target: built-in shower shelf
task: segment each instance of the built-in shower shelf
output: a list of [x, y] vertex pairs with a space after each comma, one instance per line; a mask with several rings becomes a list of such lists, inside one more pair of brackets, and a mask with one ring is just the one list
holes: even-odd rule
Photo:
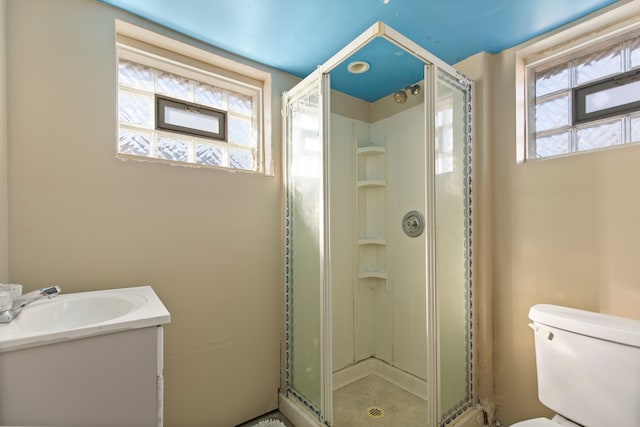
[[374, 271], [376, 272], [362, 272], [358, 274], [358, 279], [382, 279], [386, 280], [387, 278], [387, 274], [388, 273], [384, 272]]
[[386, 151], [386, 147], [382, 146], [365, 146], [361, 147], [357, 147], [357, 153], [360, 155], [375, 155], [384, 154]]
[[388, 291], [387, 260], [386, 215], [386, 146], [374, 145], [367, 141], [365, 145], [360, 145], [365, 142], [356, 140], [354, 149], [355, 155], [354, 161], [355, 165], [356, 208], [357, 232], [359, 237], [356, 248], [358, 264], [355, 276], [362, 287], [367, 287], [373, 291], [382, 288]]
[[387, 183], [383, 180], [361, 180], [357, 182], [357, 186], [360, 188], [373, 187], [384, 187]]
[[358, 246], [373, 245], [386, 246], [387, 243], [386, 240], [377, 238], [367, 238], [363, 239], [359, 239], [358, 241]]

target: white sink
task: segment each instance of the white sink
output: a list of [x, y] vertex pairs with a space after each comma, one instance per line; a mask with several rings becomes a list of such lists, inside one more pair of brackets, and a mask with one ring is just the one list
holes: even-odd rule
[[137, 309], [145, 304], [147, 300], [142, 296], [130, 294], [120, 294], [115, 292], [110, 294], [97, 294], [93, 293], [65, 295], [61, 295], [52, 299], [38, 302], [26, 307], [14, 322], [17, 328], [27, 331], [42, 332], [74, 329], [119, 318]]
[[170, 314], [150, 286], [128, 288], [121, 288], [109, 290], [63, 294], [47, 300], [41, 300], [28, 305], [12, 322], [0, 324], [0, 352], [8, 351], [82, 338], [125, 330], [161, 325], [170, 322]]

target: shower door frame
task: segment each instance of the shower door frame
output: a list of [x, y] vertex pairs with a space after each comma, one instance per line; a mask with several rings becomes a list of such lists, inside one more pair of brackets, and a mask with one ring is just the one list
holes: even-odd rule
[[[320, 246], [320, 262], [322, 266], [320, 272], [320, 291], [318, 296], [320, 304], [320, 366], [321, 370], [320, 383], [321, 394], [319, 408], [294, 389], [290, 381], [291, 351], [289, 347], [290, 324], [293, 320], [292, 308], [288, 308], [291, 291], [290, 287], [289, 274], [285, 274], [285, 298], [287, 302], [285, 306], [285, 362], [284, 369], [286, 370], [284, 384], [286, 394], [293, 397], [322, 421], [332, 420], [332, 396], [330, 392], [331, 388], [331, 370], [332, 341], [330, 335], [325, 332], [330, 331], [332, 326], [331, 307], [327, 302], [332, 300], [329, 279], [331, 273], [329, 251], [330, 243], [329, 204], [326, 200], [329, 193], [329, 167], [330, 91], [330, 75], [322, 74], [318, 68], [289, 91], [283, 93], [283, 132], [285, 144], [288, 144], [288, 104], [310, 88], [317, 88], [320, 94], [322, 131], [321, 135], [323, 163], [322, 169], [323, 215], [322, 228], [319, 233], [322, 238], [322, 242]], [[283, 178], [285, 185], [288, 181], [288, 164], [286, 146], [283, 152]], [[285, 198], [285, 210], [289, 210], [288, 193]], [[286, 255], [286, 269], [290, 265]]]
[[[437, 93], [438, 71], [441, 69], [467, 87], [468, 91], [472, 91], [473, 81], [454, 68], [379, 20], [366, 30], [299, 83], [290, 91], [283, 94], [283, 109], [296, 93], [309, 86], [316, 80], [320, 81], [321, 87], [323, 123], [323, 176], [325, 196], [329, 194], [329, 164], [330, 94], [329, 73], [354, 53], [379, 36], [392, 43], [424, 62], [424, 79], [426, 167], [426, 176], [430, 177], [425, 184], [426, 242], [426, 266], [427, 348], [436, 350], [431, 352], [427, 362], [427, 390], [428, 426], [433, 427], [450, 423], [456, 416], [442, 420], [440, 396], [440, 350], [439, 309], [436, 270], [436, 222], [435, 155], [436, 125], [435, 120]], [[325, 223], [323, 248], [323, 267], [321, 313], [321, 366], [323, 371], [321, 379], [321, 408], [315, 408], [312, 404], [310, 409], [322, 423], [332, 421], [332, 368], [331, 309], [330, 304], [325, 302], [331, 301], [329, 242], [329, 203], [325, 202], [323, 208]], [[470, 385], [470, 400], [460, 407], [458, 413], [467, 409], [478, 400], [473, 394], [475, 387], [476, 376], [471, 374]], [[296, 396], [304, 406], [309, 407], [309, 403]], [[286, 385], [286, 394], [292, 393], [287, 380]], [[288, 125], [286, 116], [283, 122], [283, 129]], [[473, 361], [476, 355], [472, 352], [470, 356]], [[467, 136], [471, 139], [471, 127]]]

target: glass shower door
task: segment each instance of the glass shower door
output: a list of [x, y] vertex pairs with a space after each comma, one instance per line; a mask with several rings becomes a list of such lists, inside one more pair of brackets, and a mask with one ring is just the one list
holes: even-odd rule
[[324, 405], [323, 388], [324, 383], [323, 354], [324, 349], [323, 320], [325, 281], [325, 194], [326, 190], [324, 128], [324, 100], [322, 94], [322, 77], [317, 77], [303, 83], [284, 95], [285, 114], [286, 164], [285, 258], [286, 378], [287, 394], [293, 397], [320, 417]]
[[471, 257], [471, 142], [470, 137], [471, 125], [471, 87], [469, 82], [458, 79], [440, 69], [437, 75], [435, 107], [435, 163], [436, 267], [438, 296], [440, 404], [441, 424], [447, 424], [465, 409], [472, 405], [472, 316], [471, 293], [472, 270]]

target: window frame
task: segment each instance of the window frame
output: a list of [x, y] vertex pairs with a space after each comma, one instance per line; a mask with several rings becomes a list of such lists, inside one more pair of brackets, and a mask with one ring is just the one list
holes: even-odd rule
[[[192, 135], [216, 140], [227, 141], [227, 111], [222, 110], [203, 105], [165, 96], [156, 93], [154, 97], [155, 109], [155, 130], [164, 130], [188, 135]], [[209, 132], [200, 129], [173, 124], [166, 121], [166, 107], [171, 107], [183, 109], [189, 112], [217, 118], [219, 127], [218, 132]]]
[[[129, 159], [182, 165], [192, 167], [215, 168], [232, 172], [258, 173], [270, 176], [274, 176], [271, 137], [271, 73], [217, 54], [217, 48], [203, 45], [204, 49], [148, 30], [120, 20], [116, 20], [116, 66], [123, 60], [151, 68], [157, 71], [178, 75], [192, 81], [224, 89], [238, 94], [252, 97], [252, 116], [226, 111], [225, 126], [227, 138], [229, 137], [229, 122], [231, 116], [250, 122], [253, 136], [257, 139], [255, 147], [200, 135], [178, 133], [174, 130], [166, 129], [156, 129], [156, 123], [151, 124], [154, 138], [165, 137], [171, 134], [182, 135], [189, 140], [189, 144], [198, 146], [199, 142], [188, 138], [200, 138], [228, 150], [225, 155], [226, 163], [221, 165], [197, 163], [193, 161], [193, 154], [190, 154], [188, 161], [176, 160], [158, 157], [153, 155], [121, 153], [116, 145], [116, 157], [125, 160]], [[252, 169], [234, 167], [231, 161], [234, 154], [243, 156], [238, 150], [247, 152], [252, 158]], [[118, 129], [132, 130], [136, 127], [117, 121]], [[153, 96], [153, 108], [155, 111], [157, 92], [144, 91]], [[191, 102], [199, 107], [212, 108], [211, 106]], [[126, 92], [139, 92], [134, 88], [126, 87]], [[187, 99], [175, 99], [180, 103], [190, 103]], [[118, 79], [118, 94], [123, 89]], [[152, 111], [153, 120], [158, 112]], [[116, 77], [120, 73], [116, 69]]]
[[[536, 147], [535, 110], [536, 106], [535, 87], [536, 82], [534, 72], [539, 72], [573, 62], [611, 46], [624, 43], [624, 50], [632, 46], [635, 67], [631, 70], [627, 67], [631, 58], [624, 58], [622, 71], [614, 76], [619, 76], [627, 72], [639, 70], [637, 48], [640, 43], [630, 44], [640, 39], [640, 5], [625, 5], [595, 16], [576, 25], [572, 24], [547, 36], [526, 44], [516, 51], [516, 81], [518, 97], [522, 102], [518, 108], [522, 113], [522, 119], [515, 122], [518, 133], [516, 145], [516, 163], [521, 163], [555, 158], [637, 143], [637, 131], [634, 126], [633, 133], [629, 127], [631, 122], [636, 126], [639, 113], [629, 112], [593, 117], [590, 120], [575, 124], [573, 106], [569, 105], [569, 124], [563, 129], [556, 127], [537, 133], [537, 137], [563, 136], [563, 131], [568, 133], [567, 152], [537, 158]], [[594, 126], [610, 121], [612, 117], [621, 117], [623, 139], [621, 143], [586, 149], [578, 149], [576, 133], [586, 124], [593, 123]], [[574, 91], [582, 86], [571, 84], [567, 91], [571, 105], [574, 101]], [[603, 76], [602, 80], [611, 79], [612, 75]], [[595, 83], [595, 81], [587, 81], [584, 86]], [[636, 139], [631, 138], [632, 133], [636, 134]]]
[[640, 67], [626, 72], [582, 85], [573, 89], [573, 101], [572, 105], [573, 109], [573, 124], [574, 126], [606, 118], [634, 113], [640, 111], [640, 100], [592, 112], [585, 112], [586, 106], [586, 97], [591, 94], [599, 92], [632, 83], [640, 82]]

